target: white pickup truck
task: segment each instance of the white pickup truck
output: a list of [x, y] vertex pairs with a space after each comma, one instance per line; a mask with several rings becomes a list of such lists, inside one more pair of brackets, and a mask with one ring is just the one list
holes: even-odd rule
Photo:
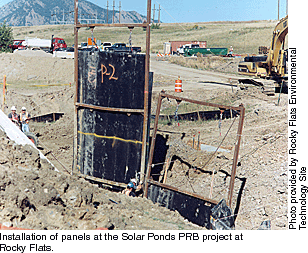
[[186, 44], [177, 49], [177, 54], [181, 54], [181, 55], [185, 53], [185, 49], [198, 48], [200, 47], [199, 44]]

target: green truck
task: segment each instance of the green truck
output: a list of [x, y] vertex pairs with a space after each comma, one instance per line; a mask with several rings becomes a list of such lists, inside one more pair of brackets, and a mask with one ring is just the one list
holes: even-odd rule
[[190, 56], [205, 55], [209, 55], [226, 56], [228, 53], [228, 49], [226, 48], [187, 48], [186, 50], [185, 48], [184, 56]]

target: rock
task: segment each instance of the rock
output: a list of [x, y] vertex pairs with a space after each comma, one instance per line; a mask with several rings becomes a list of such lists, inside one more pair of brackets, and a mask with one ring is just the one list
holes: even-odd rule
[[38, 76], [36, 75], [28, 75], [27, 78], [27, 80], [38, 79]]

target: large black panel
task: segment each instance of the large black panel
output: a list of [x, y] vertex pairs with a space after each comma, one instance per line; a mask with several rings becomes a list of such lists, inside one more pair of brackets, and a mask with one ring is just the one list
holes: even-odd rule
[[[126, 183], [140, 171], [142, 143], [143, 119], [143, 114], [139, 113], [102, 110], [98, 110], [85, 107], [79, 107], [77, 115], [77, 129], [78, 133], [77, 142], [77, 168], [82, 173], [88, 175], [113, 181]], [[79, 103], [112, 108], [139, 109], [144, 109], [145, 64], [145, 55], [139, 54], [134, 55], [102, 52], [79, 52], [79, 79], [78, 83], [79, 87]]]
[[145, 54], [135, 54], [99, 52], [92, 52], [82, 51], [78, 53], [79, 61], [79, 72], [80, 102], [99, 106], [121, 108], [142, 109], [144, 106], [145, 61]]
[[157, 185], [151, 184], [148, 189], [148, 198], [152, 200], [154, 203], [158, 203], [163, 206], [171, 210], [177, 210], [182, 216], [186, 218], [190, 221], [198, 225], [210, 228], [210, 222], [211, 206], [205, 205], [205, 201], [189, 195], [169, 189], [163, 188]]

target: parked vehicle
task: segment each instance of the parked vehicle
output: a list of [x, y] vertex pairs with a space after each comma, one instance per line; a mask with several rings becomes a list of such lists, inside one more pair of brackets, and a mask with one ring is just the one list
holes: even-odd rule
[[110, 42], [104, 42], [101, 47], [103, 51], [107, 51], [108, 48], [112, 47], [112, 43]]
[[14, 40], [12, 45], [9, 45], [9, 46], [13, 51], [17, 49], [26, 49], [26, 48], [24, 44], [25, 40]]
[[52, 51], [53, 51], [58, 48], [67, 48], [67, 45], [64, 39], [56, 37], [57, 38], [53, 38], [52, 36]]
[[186, 49], [196, 48], [200, 48], [199, 44], [186, 44], [177, 49], [177, 54], [184, 54]]
[[77, 47], [80, 49], [84, 49], [88, 47], [88, 46], [87, 42], [81, 42], [80, 46]]
[[74, 48], [72, 47], [68, 47], [66, 48], [59, 48], [54, 51], [53, 52], [53, 57], [57, 57], [59, 58], [66, 59], [68, 58], [73, 59], [74, 57]]
[[112, 47], [107, 47], [106, 50], [108, 52], [128, 52], [126, 53], [130, 52], [134, 53], [141, 52], [141, 47], [130, 47], [125, 45], [127, 44], [123, 43], [116, 43], [111, 46]]
[[211, 55], [226, 56], [228, 53], [228, 49], [226, 48], [192, 48], [188, 49], [185, 49], [184, 56], [188, 56], [205, 55]]
[[170, 47], [170, 52], [164, 52], [167, 53], [175, 54], [177, 53], [177, 49], [184, 45], [189, 44], [198, 44], [200, 48], [206, 48], [207, 44], [207, 42], [205, 41], [169, 41], [171, 48]]
[[53, 38], [53, 35], [51, 40], [47, 39], [34, 38], [30, 38], [26, 39], [24, 43], [27, 49], [36, 50], [38, 49], [43, 50], [47, 52], [52, 52], [60, 48], [67, 48], [66, 42], [61, 38]]

